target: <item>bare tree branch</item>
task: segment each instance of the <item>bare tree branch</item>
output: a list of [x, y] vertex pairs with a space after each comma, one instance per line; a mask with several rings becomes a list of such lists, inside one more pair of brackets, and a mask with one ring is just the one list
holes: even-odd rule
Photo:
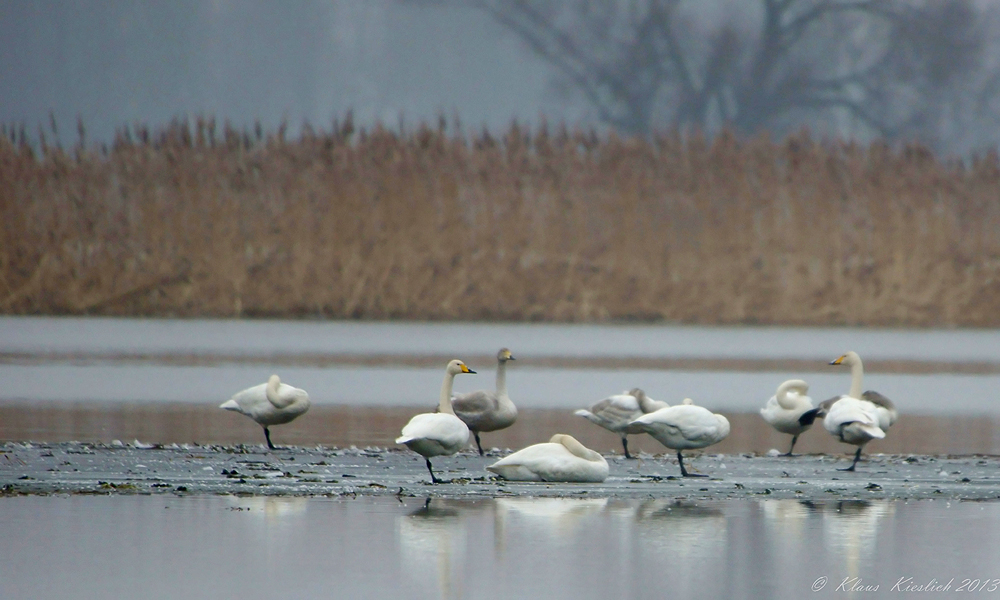
[[[1000, 39], [988, 39], [975, 0], [759, 0], [730, 3], [722, 13], [712, 15], [698, 0], [502, 0], [466, 0], [483, 9], [549, 63], [594, 110], [601, 121], [629, 133], [648, 134], [661, 127], [695, 127], [710, 132], [728, 126], [747, 134], [766, 128], [780, 135], [810, 121], [824, 130], [849, 135], [879, 134], [895, 139], [904, 136], [938, 140], [942, 132], [962, 129], [958, 121], [1000, 123], [1000, 64], [986, 64], [986, 51], [1000, 46]], [[853, 119], [853, 129], [842, 130], [845, 115]]]

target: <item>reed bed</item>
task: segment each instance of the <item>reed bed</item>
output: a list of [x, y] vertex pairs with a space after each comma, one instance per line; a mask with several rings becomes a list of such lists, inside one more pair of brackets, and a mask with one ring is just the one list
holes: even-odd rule
[[646, 140], [547, 126], [530, 129], [514, 124], [501, 136], [461, 133], [443, 124], [407, 131], [356, 131], [349, 120], [323, 132], [308, 128], [292, 141], [280, 131], [250, 133], [202, 120], [178, 121], [154, 132], [142, 126], [123, 131], [109, 148], [32, 146], [21, 132], [5, 128], [0, 147], [0, 313], [25, 314], [574, 321], [657, 320], [710, 324], [752, 323], [801, 325], [1000, 326], [1000, 162], [994, 153], [965, 163], [941, 161], [919, 146], [901, 148], [815, 140], [805, 133], [783, 140], [665, 135]]

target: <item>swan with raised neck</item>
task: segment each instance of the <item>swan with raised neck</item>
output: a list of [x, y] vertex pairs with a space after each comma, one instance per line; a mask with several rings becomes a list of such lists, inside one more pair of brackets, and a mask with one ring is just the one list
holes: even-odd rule
[[829, 363], [831, 365], [838, 365], [845, 364], [850, 366], [851, 370], [851, 384], [848, 396], [861, 399], [862, 389], [862, 383], [864, 371], [863, 364], [859, 355], [853, 351], [849, 351]]
[[842, 442], [858, 446], [851, 467], [837, 470], [854, 471], [866, 444], [875, 439], [883, 439], [888, 429], [898, 418], [898, 413], [893, 403], [880, 393], [870, 390], [862, 392], [863, 366], [859, 355], [852, 350], [831, 361], [830, 365], [840, 365], [845, 364], [851, 366], [851, 386], [848, 394], [835, 397], [820, 403], [820, 408], [824, 413], [824, 427]]
[[484, 455], [479, 433], [484, 432], [496, 431], [511, 426], [517, 418], [517, 408], [508, 395], [506, 377], [507, 363], [515, 359], [509, 348], [501, 348], [497, 354], [496, 391], [482, 390], [461, 394], [452, 394], [451, 399], [455, 414], [466, 423], [473, 435], [480, 455]]
[[476, 373], [459, 360], [455, 359], [448, 363], [442, 385], [437, 412], [416, 414], [403, 428], [400, 436], [395, 441], [399, 444], [404, 444], [410, 449], [425, 457], [425, 461], [433, 483], [441, 482], [434, 473], [430, 460], [432, 456], [449, 455], [459, 452], [468, 442], [469, 430], [465, 423], [455, 415], [451, 405], [451, 394], [454, 377], [461, 373]]

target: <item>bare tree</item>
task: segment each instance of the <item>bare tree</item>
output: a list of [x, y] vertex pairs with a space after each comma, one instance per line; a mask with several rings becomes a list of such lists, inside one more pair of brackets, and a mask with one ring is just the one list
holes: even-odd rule
[[659, 128], [696, 128], [711, 132], [725, 125], [745, 134], [767, 129], [778, 135], [807, 124], [821, 133], [861, 136], [878, 135], [892, 140], [919, 139], [946, 151], [995, 142], [994, 137], [970, 139], [969, 127], [982, 132], [998, 125], [998, 68], [987, 61], [991, 51], [988, 22], [993, 12], [965, 0], [574, 0], [468, 0], [488, 12], [554, 67], [566, 88], [582, 95], [599, 120], [624, 132], [644, 134]]

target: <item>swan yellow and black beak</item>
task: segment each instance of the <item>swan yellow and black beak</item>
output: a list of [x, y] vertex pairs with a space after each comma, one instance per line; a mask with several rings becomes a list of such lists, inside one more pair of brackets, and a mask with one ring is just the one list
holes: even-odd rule
[[475, 374], [476, 372], [475, 371], [470, 369], [463, 363], [461, 366], [462, 372], [465, 373]]
[[847, 355], [845, 354], [830, 362], [829, 365], [840, 365]]

